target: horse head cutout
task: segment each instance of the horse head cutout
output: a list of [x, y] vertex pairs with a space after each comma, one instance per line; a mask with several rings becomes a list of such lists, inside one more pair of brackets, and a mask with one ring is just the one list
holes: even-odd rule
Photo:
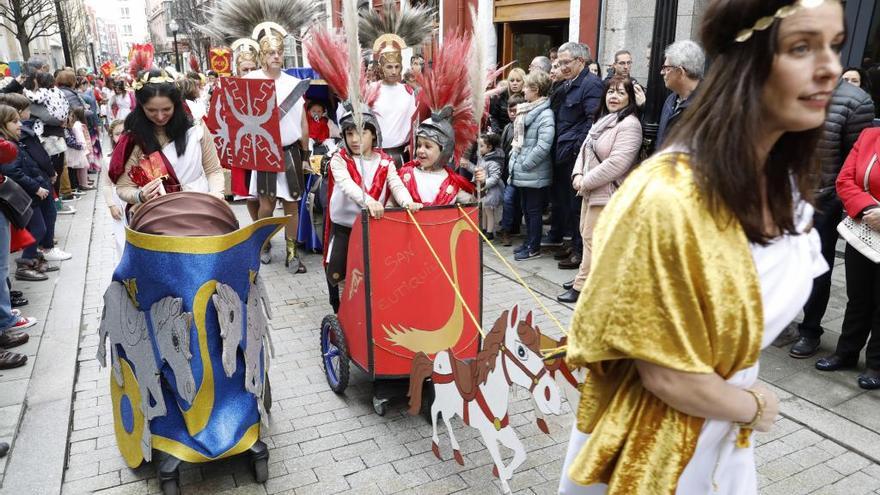
[[190, 362], [192, 357], [190, 346], [191, 342], [190, 333], [193, 315], [182, 311], [182, 299], [169, 296], [154, 303], [149, 311], [161, 359], [168, 364], [174, 374], [177, 391], [183, 399], [190, 403], [194, 400], [196, 393], [195, 380]]

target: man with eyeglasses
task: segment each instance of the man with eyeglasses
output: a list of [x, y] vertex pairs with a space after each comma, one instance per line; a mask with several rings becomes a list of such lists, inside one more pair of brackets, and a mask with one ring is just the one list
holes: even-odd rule
[[668, 131], [674, 124], [689, 105], [695, 92], [703, 77], [705, 62], [705, 56], [700, 46], [695, 42], [688, 40], [683, 40], [672, 44], [666, 49], [664, 63], [661, 70], [665, 86], [672, 92], [666, 100], [662, 109], [655, 146], [656, 151], [660, 149]]
[[633, 84], [636, 101], [637, 106], [640, 108], [644, 106], [646, 99], [646, 90], [636, 79], [631, 76], [633, 61], [631, 52], [627, 50], [620, 50], [614, 54], [614, 63], [612, 64], [613, 72], [609, 71], [605, 80], [607, 80], [616, 75], [630, 78]]
[[579, 233], [577, 215], [580, 209], [570, 178], [580, 148], [593, 122], [593, 118], [604, 94], [602, 81], [588, 70], [587, 65], [591, 59], [590, 51], [587, 46], [574, 42], [568, 42], [559, 47], [556, 63], [559, 67], [559, 76], [561, 83], [553, 95], [556, 130], [556, 143], [554, 171], [551, 193], [551, 229], [542, 241], [544, 247], [562, 247], [564, 236], [572, 236], [574, 246], [571, 254], [558, 265], [562, 269], [576, 269], [580, 264]]

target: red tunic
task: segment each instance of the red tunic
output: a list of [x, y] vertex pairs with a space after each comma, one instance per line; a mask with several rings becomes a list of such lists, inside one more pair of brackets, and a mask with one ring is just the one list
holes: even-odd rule
[[313, 139], [316, 143], [320, 143], [329, 138], [330, 131], [327, 117], [323, 117], [317, 120], [309, 116], [307, 119], [309, 131], [309, 138]]

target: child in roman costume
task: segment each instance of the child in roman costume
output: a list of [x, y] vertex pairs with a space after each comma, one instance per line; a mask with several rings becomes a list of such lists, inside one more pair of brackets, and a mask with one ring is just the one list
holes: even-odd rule
[[340, 307], [339, 284], [345, 279], [349, 234], [362, 209], [366, 208], [375, 219], [383, 216], [385, 203], [392, 197], [399, 204], [413, 211], [420, 209], [422, 204], [415, 203], [398, 176], [393, 159], [381, 149], [382, 134], [376, 119], [365, 102], [371, 101], [376, 95], [375, 85], [367, 90], [365, 77], [361, 77], [362, 103], [355, 105], [351, 101], [359, 95], [349, 95], [348, 79], [351, 65], [348, 59], [344, 36], [321, 30], [313, 34], [306, 45], [309, 53], [322, 53], [321, 57], [313, 61], [313, 67], [327, 82], [333, 92], [342, 100], [343, 111], [339, 124], [342, 131], [344, 146], [331, 158], [328, 193], [329, 222], [325, 222], [325, 260], [330, 303], [336, 313]]
[[[416, 108], [416, 97], [412, 87], [402, 82], [402, 51], [410, 47], [418, 47], [431, 38], [434, 32], [434, 10], [424, 6], [411, 6], [401, 1], [399, 9], [395, 0], [385, 0], [381, 12], [372, 9], [362, 10], [359, 25], [359, 38], [366, 49], [372, 49], [374, 56], [378, 62], [380, 80], [376, 84], [379, 90], [378, 97], [371, 105], [380, 127], [383, 138], [383, 150], [393, 157], [398, 167], [408, 160], [411, 153], [407, 149], [411, 139]], [[394, 26], [394, 32], [388, 32], [388, 26]]]
[[[468, 78], [467, 65], [461, 62], [468, 59], [469, 40], [454, 35], [446, 40], [443, 50], [437, 54], [433, 70], [425, 74], [418, 74], [417, 78], [422, 89], [419, 93], [419, 104], [430, 112], [430, 116], [420, 123], [416, 131], [416, 144], [415, 159], [405, 164], [399, 171], [400, 177], [415, 201], [428, 206], [437, 206], [474, 202], [475, 185], [453, 169], [466, 148], [472, 144], [477, 135], [477, 125], [474, 118], [470, 94], [465, 85]], [[474, 175], [478, 182], [485, 179], [485, 171], [479, 168]]]

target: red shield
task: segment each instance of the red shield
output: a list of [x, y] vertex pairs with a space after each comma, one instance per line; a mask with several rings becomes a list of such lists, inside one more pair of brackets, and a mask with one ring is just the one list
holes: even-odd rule
[[274, 81], [259, 79], [221, 78], [219, 87], [214, 91], [206, 123], [214, 135], [218, 152], [225, 167], [271, 172], [284, 172], [284, 163], [281, 143], [279, 111], [276, 104], [276, 95]]

